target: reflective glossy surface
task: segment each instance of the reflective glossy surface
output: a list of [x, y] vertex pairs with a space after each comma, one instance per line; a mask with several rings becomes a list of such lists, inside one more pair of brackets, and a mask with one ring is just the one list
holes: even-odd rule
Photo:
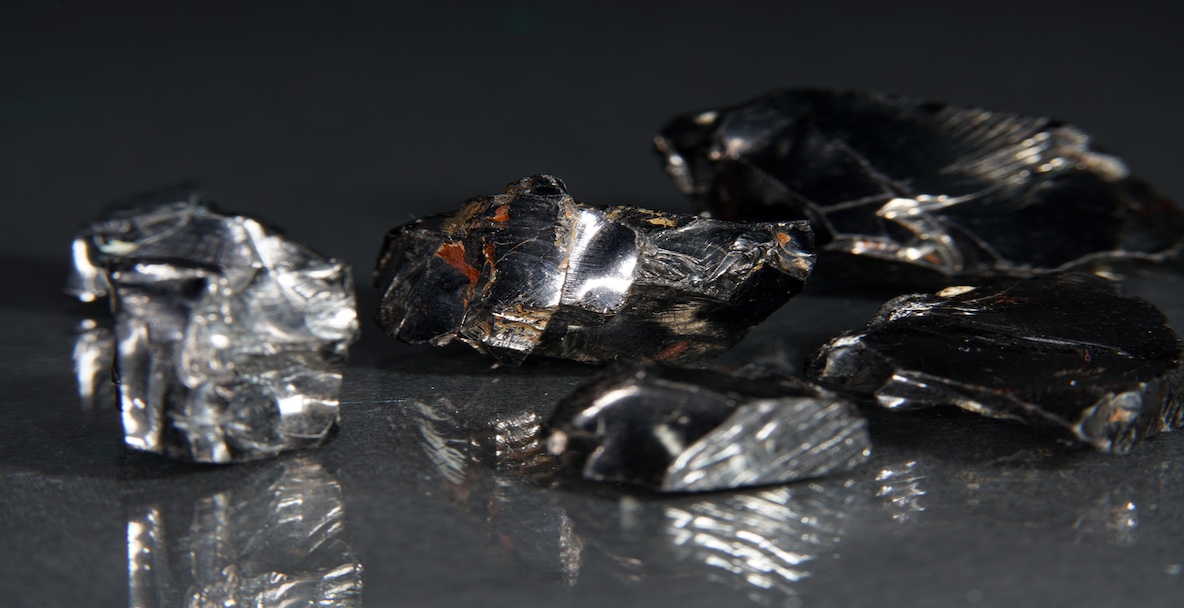
[[598, 363], [622, 358], [681, 362], [715, 356], [740, 340], [746, 332], [800, 291], [814, 263], [812, 234], [806, 222], [740, 224], [625, 207], [591, 207], [577, 203], [558, 179], [543, 174], [508, 185], [505, 195], [475, 198], [454, 215], [428, 217], [392, 230], [386, 237], [373, 278], [382, 298], [376, 320], [388, 334], [410, 343], [444, 345], [456, 338], [507, 363], [518, 364], [531, 353]]
[[663, 492], [696, 492], [784, 483], [845, 472], [865, 462], [871, 451], [864, 421], [846, 399], [803, 380], [751, 368], [737, 371], [618, 365], [563, 399], [547, 427], [547, 450], [590, 480], [632, 484]]
[[[813, 222], [822, 249], [921, 270], [944, 277], [996, 274], [1021, 276], [1069, 268], [1116, 271], [1138, 262], [1156, 262], [1176, 257], [1184, 232], [1184, 213], [1148, 185], [1132, 177], [1121, 158], [1097, 150], [1089, 134], [1055, 119], [950, 105], [879, 93], [837, 90], [793, 89], [771, 92], [743, 104], [674, 117], [654, 142], [678, 188], [703, 203], [716, 218], [758, 220], [807, 218]], [[827, 272], [851, 272], [848, 259], [828, 264]], [[911, 280], [923, 273], [898, 274], [894, 280]], [[883, 264], [870, 275], [881, 279]]]
[[315, 462], [291, 458], [272, 469], [264, 469], [220, 492], [198, 497], [133, 489], [126, 499], [127, 529], [128, 608], [247, 606], [274, 608], [294, 606], [329, 606], [347, 608], [361, 606], [362, 570], [345, 538], [345, 513], [340, 487], [332, 474]]
[[[86, 302], [110, 295], [114, 314], [115, 369], [127, 446], [197, 462], [227, 462], [272, 456], [283, 450], [320, 445], [337, 423], [341, 373], [333, 365], [343, 359], [358, 330], [351, 270], [340, 261], [325, 258], [248, 218], [221, 214], [208, 207], [197, 193], [187, 190], [157, 194], [149, 204], [114, 212], [83, 230], [73, 243], [73, 265], [65, 291]], [[95, 379], [111, 348], [107, 332], [92, 321], [74, 353], [82, 400], [91, 400], [103, 382]]]
[[[1030, 602], [1015, 579], [1054, 581], [1071, 600], [1084, 605], [1111, 589], [1115, 567], [1139, 582], [1122, 596], [1141, 605], [1168, 605], [1181, 584], [1179, 539], [1184, 502], [1183, 434], [1153, 436], [1123, 458], [1064, 446], [1026, 427], [941, 407], [918, 412], [870, 412], [871, 460], [847, 473], [784, 486], [691, 495], [659, 495], [582, 482], [558, 474], [537, 433], [561, 400], [598, 371], [590, 366], [551, 360], [528, 362], [521, 368], [491, 370], [487, 359], [465, 348], [428, 349], [391, 343], [374, 329], [356, 346], [342, 386], [342, 427], [336, 440], [312, 451], [227, 467], [185, 465], [125, 450], [115, 403], [80, 404], [72, 353], [88, 337], [75, 331], [86, 311], [63, 307], [39, 310], [0, 309], [18, 339], [0, 345], [11, 364], [1, 372], [14, 395], [36, 395], [37, 409], [18, 399], [5, 400], [0, 416], [22, 428], [0, 447], [0, 519], [8, 562], [0, 580], [36, 604], [123, 606], [149, 582], [128, 583], [128, 522], [144, 522], [145, 507], [160, 505], [168, 543], [210, 536], [195, 524], [194, 508], [224, 495], [227, 515], [260, 508], [256, 525], [238, 525], [236, 535], [262, 534], [281, 520], [276, 480], [307, 461], [340, 487], [343, 512], [337, 537], [350, 548], [338, 564], [362, 564], [363, 604], [466, 605], [483, 602], [518, 605], [645, 606], [675, 601], [690, 606], [868, 606], [885, 596], [923, 605], [961, 604], [969, 594], [992, 606]], [[729, 361], [758, 359], [797, 368], [808, 353], [797, 349], [871, 316], [883, 300], [806, 290], [807, 313], [786, 308], [726, 356]], [[228, 564], [242, 573], [278, 572], [299, 580], [336, 573], [331, 566], [307, 566], [282, 544], [268, 543], [247, 561], [252, 545], [225, 553], [198, 578], [175, 548], [167, 565], [175, 594], [188, 589], [229, 589]], [[1149, 286], [1179, 319], [1177, 285]], [[26, 344], [37, 344], [41, 358], [29, 358]]]
[[1062, 433], [1106, 451], [1124, 453], [1150, 434], [1183, 427], [1184, 372], [1181, 368], [1181, 343], [1161, 312], [1145, 300], [1119, 296], [1119, 284], [1092, 275], [1070, 274], [1034, 278], [993, 287], [950, 287], [938, 293], [901, 296], [885, 304], [866, 329], [844, 333], [823, 347], [811, 364], [810, 373], [821, 382], [871, 398], [886, 408], [899, 410], [938, 405], [954, 405], [976, 413], [1056, 428]]

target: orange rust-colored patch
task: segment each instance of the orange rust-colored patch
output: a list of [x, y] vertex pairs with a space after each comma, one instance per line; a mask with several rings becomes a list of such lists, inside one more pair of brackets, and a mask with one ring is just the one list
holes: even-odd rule
[[502, 205], [496, 208], [495, 215], [490, 218], [493, 222], [503, 223], [509, 220], [509, 204], [505, 205]]
[[494, 243], [487, 243], [484, 249], [485, 263], [489, 270], [489, 280], [486, 289], [488, 289], [488, 285], [491, 285], [496, 275], [497, 270], [495, 266], [496, 258], [496, 249]]
[[465, 258], [465, 252], [463, 243], [444, 243], [438, 249], [435, 255], [442, 259], [450, 265], [466, 275], [470, 281], [470, 287], [475, 286], [480, 276], [480, 270], [468, 264]]
[[655, 357], [660, 361], [673, 361], [685, 353], [690, 348], [690, 341], [683, 340], [675, 343], [665, 349]]
[[775, 236], [780, 246], [783, 247], [787, 245], [791, 240], [789, 235], [781, 232], [776, 232]]

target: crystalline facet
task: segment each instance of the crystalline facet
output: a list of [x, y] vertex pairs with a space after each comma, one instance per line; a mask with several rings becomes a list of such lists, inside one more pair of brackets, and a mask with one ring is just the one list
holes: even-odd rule
[[531, 353], [597, 363], [624, 358], [682, 361], [715, 355], [739, 341], [751, 326], [760, 322], [800, 290], [813, 265], [811, 232], [806, 222], [736, 223], [622, 207], [595, 208], [575, 202], [558, 178], [540, 175], [511, 184], [504, 195], [472, 199], [461, 211], [449, 216], [432, 216], [395, 229], [387, 235], [373, 279], [383, 298], [376, 320], [388, 334], [408, 342], [443, 345], [457, 338], [506, 362], [518, 363]]
[[956, 405], [969, 411], [1051, 427], [1104, 451], [1127, 452], [1143, 437], [1182, 426], [1181, 401], [1184, 380], [1179, 339], [1159, 310], [1142, 299], [1119, 296], [1117, 284], [1092, 275], [1068, 274], [1032, 278], [996, 287], [950, 287], [936, 294], [911, 294], [888, 301], [866, 329], [841, 335], [822, 348], [811, 365], [810, 374], [824, 384], [865, 395], [891, 410], [938, 405]]
[[762, 221], [805, 218], [813, 221], [821, 252], [836, 252], [889, 262], [889, 268], [919, 268], [946, 277], [992, 274], [1022, 276], [1072, 268], [1094, 271], [1124, 270], [1131, 262], [1164, 260], [1177, 255], [1184, 232], [1184, 213], [1129, 173], [1122, 160], [1091, 147], [1091, 138], [1075, 127], [1052, 119], [954, 106], [884, 94], [849, 91], [793, 89], [773, 92], [738, 106], [678, 116], [667, 123], [655, 143], [679, 189], [702, 202], [717, 218]]
[[579, 389], [559, 406], [548, 427], [547, 448], [591, 480], [635, 484], [666, 492], [705, 491], [788, 482], [848, 470], [866, 460], [871, 450], [863, 419], [838, 395], [799, 379], [750, 370], [733, 374], [710, 370], [621, 366]]
[[358, 330], [351, 272], [346, 264], [322, 256], [275, 233], [252, 219], [219, 214], [194, 195], [181, 200], [117, 213], [88, 227], [74, 241], [75, 266], [66, 290], [87, 302], [110, 294], [115, 315], [116, 363], [126, 442], [131, 447], [200, 462], [226, 462], [267, 457], [287, 449], [315, 446], [324, 441], [337, 422], [341, 374], [333, 364], [343, 359]]

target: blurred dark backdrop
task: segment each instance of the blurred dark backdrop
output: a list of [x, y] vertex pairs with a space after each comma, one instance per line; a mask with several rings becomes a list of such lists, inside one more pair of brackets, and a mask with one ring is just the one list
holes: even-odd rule
[[666, 209], [689, 208], [668, 182], [650, 148], [650, 137], [671, 113], [739, 101], [773, 87], [812, 85], [876, 89], [986, 107], [1060, 116], [1085, 128], [1173, 198], [1184, 198], [1184, 180], [1177, 168], [1184, 155], [1181, 7], [1160, 2], [741, 2], [617, 3], [613, 2], [529, 3], [463, 2], [414, 9], [387, 2], [202, 2], [0, 2], [0, 197], [4, 258], [61, 258], [72, 231], [111, 199], [185, 179], [198, 179], [225, 208], [261, 216], [320, 249], [353, 261], [365, 277], [383, 231], [416, 215], [455, 207], [470, 195], [498, 192], [506, 182], [540, 171], [560, 175], [579, 199], [596, 204], [629, 203]]

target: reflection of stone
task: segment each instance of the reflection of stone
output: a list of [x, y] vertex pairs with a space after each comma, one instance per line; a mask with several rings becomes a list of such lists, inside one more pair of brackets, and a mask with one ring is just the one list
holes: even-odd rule
[[549, 485], [556, 465], [545, 450], [539, 437], [540, 419], [534, 412], [514, 412], [471, 425], [469, 419], [445, 397], [430, 402], [408, 401], [408, 408], [421, 440], [420, 446], [430, 465], [446, 488], [451, 501], [462, 509], [480, 516], [488, 522], [499, 546], [508, 558], [536, 576], [569, 586], [575, 584], [582, 562], [583, 545], [564, 509], [539, 486]]
[[1138, 508], [1132, 498], [1133, 493], [1130, 488], [1116, 488], [1107, 492], [1086, 509], [1072, 526], [1077, 532], [1077, 542], [1081, 542], [1088, 535], [1100, 535], [1105, 539], [1119, 546], [1133, 546], [1138, 538], [1139, 515]]
[[454, 494], [466, 491], [470, 475], [468, 471], [472, 465], [469, 459], [469, 440], [459, 431], [463, 428], [458, 420], [461, 414], [448, 399], [442, 398], [431, 404], [420, 402], [412, 402], [408, 405], [416, 422], [421, 440], [420, 446], [435, 470], [446, 484], [453, 489]]
[[735, 589], [762, 606], [800, 606], [796, 585], [812, 575], [814, 562], [833, 559], [837, 551], [849, 511], [859, 507], [865, 487], [849, 479], [833, 479], [822, 482], [795, 484], [750, 491], [657, 499], [623, 496], [614, 501], [600, 500], [569, 503], [573, 518], [589, 550], [587, 559], [604, 558], [611, 573], [625, 583], [651, 577], [701, 578]]
[[337, 425], [341, 373], [335, 368], [358, 333], [351, 271], [345, 263], [326, 258], [250, 218], [220, 214], [204, 203], [197, 193], [185, 192], [148, 206], [113, 213], [81, 231], [73, 244], [74, 266], [66, 291], [87, 302], [110, 295], [116, 322], [116, 365], [127, 446], [199, 462], [226, 462], [269, 457], [283, 450], [320, 445]]
[[719, 497], [713, 500], [695, 502], [685, 507], [666, 506], [667, 532], [675, 548], [675, 555], [682, 561], [696, 562], [708, 568], [707, 577], [743, 591], [750, 599], [764, 605], [777, 605], [794, 594], [793, 583], [810, 576], [809, 563], [816, 559], [833, 553], [839, 541], [845, 508], [843, 494], [815, 483], [767, 489], [759, 492]]
[[114, 405], [114, 389], [111, 365], [115, 349], [115, 341], [111, 330], [98, 324], [95, 320], [85, 319], [76, 329], [77, 336], [74, 347], [73, 359], [79, 398], [82, 408], [86, 410]]
[[917, 461], [909, 461], [883, 467], [876, 475], [874, 483], [876, 496], [880, 498], [894, 521], [904, 523], [912, 519], [916, 514], [925, 510], [921, 502], [926, 493], [922, 486], [923, 476], [917, 469]]
[[543, 490], [536, 488], [525, 488], [512, 476], [495, 476], [492, 481], [489, 516], [496, 529], [503, 550], [526, 569], [544, 578], [557, 580], [567, 586], [573, 586], [577, 581], [582, 563], [583, 541], [575, 529], [565, 510]]
[[155, 504], [131, 510], [128, 522], [129, 605], [134, 608], [254, 606], [273, 608], [361, 606], [362, 568], [345, 541], [343, 504], [340, 486], [330, 473], [317, 464], [299, 459], [279, 464], [279, 475], [259, 475], [241, 486], [184, 504]]
[[495, 460], [495, 466], [499, 472], [516, 473], [538, 480], [555, 474], [557, 464], [554, 458], [547, 452], [542, 436], [542, 419], [534, 412], [525, 412], [494, 420], [489, 425], [492, 431]]
[[[933, 501], [994, 519], [997, 523], [1042, 530], [1072, 544], [1131, 546], [1137, 544], [1144, 509], [1153, 514], [1162, 503], [1177, 504], [1184, 496], [1184, 475], [1172, 471], [1172, 462], [1157, 462], [1144, 468], [1143, 475], [1133, 477], [1121, 470], [1109, 470], [1105, 467], [1080, 463], [1077, 468], [1091, 470], [1089, 475], [1072, 474], [1072, 470], [1056, 471], [1056, 462], [1065, 453], [1043, 448], [1022, 450], [986, 463], [978, 462], [968, 465], [955, 475], [962, 482], [955, 485], [935, 486], [934, 493], [946, 493]], [[1156, 443], [1143, 451], [1164, 450], [1160, 453], [1147, 456], [1148, 461], [1175, 456], [1168, 444]], [[1051, 510], [1048, 505], [1059, 505]]]

